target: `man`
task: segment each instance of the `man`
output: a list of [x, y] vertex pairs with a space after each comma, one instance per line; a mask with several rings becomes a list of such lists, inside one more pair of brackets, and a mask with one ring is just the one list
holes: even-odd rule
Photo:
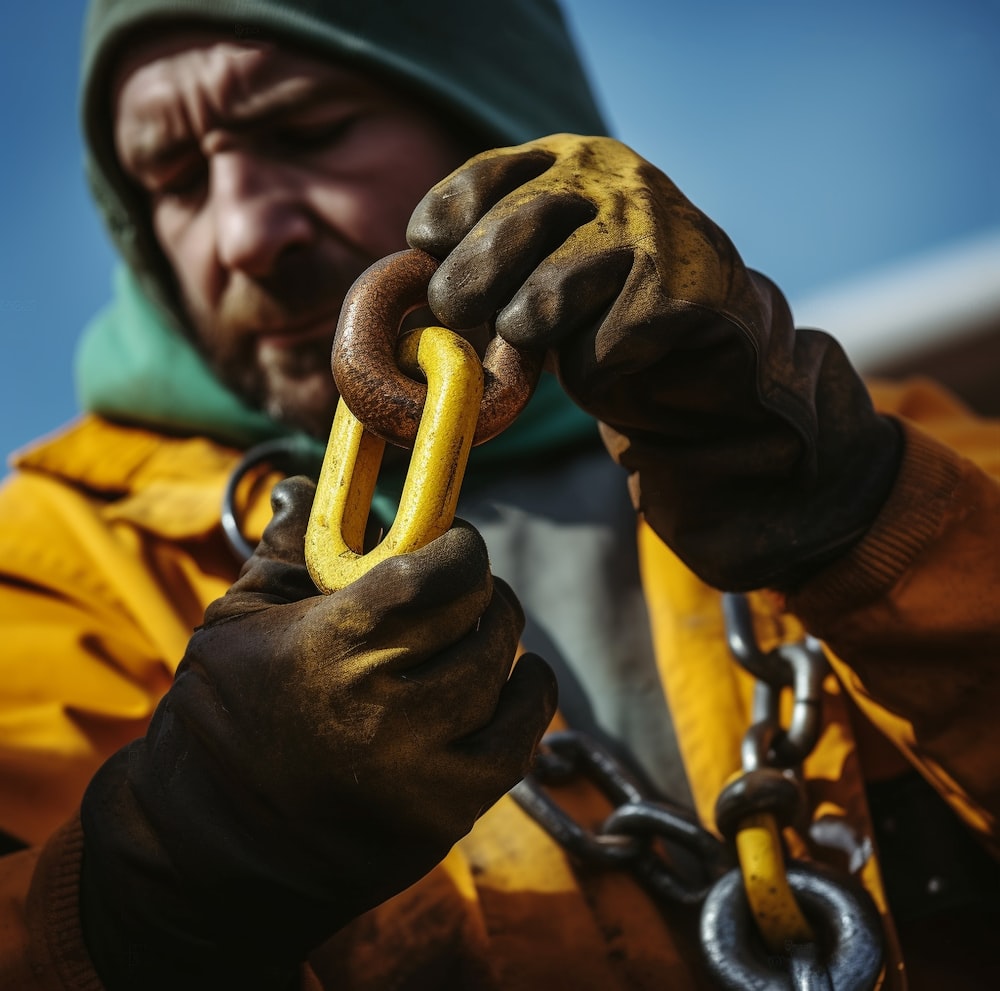
[[[465, 4], [262, 4], [101, 0], [90, 11], [82, 102], [94, 191], [127, 263], [113, 308], [89, 330], [79, 359], [87, 417], [23, 456], [1, 499], [5, 631], [2, 726], [4, 940], [0, 984], [21, 987], [700, 987], [707, 981], [691, 937], [692, 914], [659, 905], [628, 873], [581, 864], [504, 795], [523, 775], [555, 709], [555, 680], [535, 649], [557, 670], [562, 718], [613, 748], [649, 792], [692, 803], [707, 824], [750, 721], [745, 688], [727, 655], [717, 588], [753, 590], [757, 631], [769, 646], [808, 630], [828, 641], [837, 678], [826, 679], [823, 734], [805, 759], [808, 816], [798, 822], [796, 853], [839, 862], [863, 880], [886, 920], [886, 986], [905, 986], [865, 803], [865, 779], [912, 782], [912, 765], [949, 800], [944, 820], [960, 834], [996, 843], [996, 588], [997, 432], [927, 386], [886, 392], [881, 413], [831, 338], [794, 328], [779, 290], [745, 267], [726, 237], [656, 170], [603, 131], [557, 10], [536, 0], [485, 12]], [[337, 394], [328, 366], [333, 323], [348, 286], [369, 264], [409, 242], [441, 261], [427, 288], [435, 319], [477, 338], [483, 330], [547, 356], [552, 370], [514, 428], [479, 450], [455, 527], [420, 551], [385, 562], [345, 590], [319, 597], [301, 559], [312, 486], [251, 464], [231, 490], [241, 528], [261, 544], [242, 571], [227, 544], [217, 508], [245, 448], [282, 435], [325, 440]], [[579, 782], [560, 801], [591, 830], [608, 813]], [[641, 516], [643, 599], [629, 497]]]

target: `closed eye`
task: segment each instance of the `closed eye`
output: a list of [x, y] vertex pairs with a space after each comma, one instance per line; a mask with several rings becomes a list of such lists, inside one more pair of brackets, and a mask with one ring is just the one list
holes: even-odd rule
[[203, 195], [207, 185], [207, 164], [200, 157], [186, 163], [166, 176], [159, 177], [150, 184], [150, 192], [153, 199], [159, 201], [168, 199], [188, 201], [199, 198]]
[[344, 139], [362, 117], [359, 113], [330, 122], [302, 124], [282, 127], [275, 135], [277, 141], [287, 150], [293, 152], [303, 152], [322, 151], [335, 145]]

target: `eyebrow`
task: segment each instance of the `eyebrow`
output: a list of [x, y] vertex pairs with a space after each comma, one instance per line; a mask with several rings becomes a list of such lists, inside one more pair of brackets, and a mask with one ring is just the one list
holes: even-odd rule
[[[335, 97], [346, 99], [358, 95], [359, 87], [355, 81], [343, 78], [303, 81], [301, 77], [283, 80], [246, 100], [236, 102], [236, 112], [223, 120], [213, 111], [208, 122], [208, 131], [221, 128], [234, 133], [245, 133], [267, 125], [277, 120], [307, 111]], [[139, 137], [129, 149], [128, 162], [129, 169], [138, 175], [164, 171], [198, 150], [200, 141], [194, 136], [174, 137], [166, 136], [158, 121], [154, 123], [147, 122], [140, 128]]]
[[192, 139], [165, 139], [151, 138], [129, 147], [123, 163], [129, 171], [139, 176], [150, 173], [156, 173], [165, 171], [197, 150], [197, 142]]

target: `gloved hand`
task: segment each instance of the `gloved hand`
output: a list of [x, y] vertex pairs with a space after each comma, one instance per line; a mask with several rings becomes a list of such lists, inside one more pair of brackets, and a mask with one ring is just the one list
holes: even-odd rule
[[460, 331], [492, 324], [499, 336], [522, 348], [546, 348], [567, 394], [600, 421], [610, 453], [629, 471], [633, 501], [660, 536], [705, 580], [719, 588], [793, 587], [854, 544], [874, 519], [896, 475], [901, 443], [896, 426], [874, 413], [866, 390], [836, 342], [818, 331], [795, 330], [785, 299], [772, 283], [746, 268], [727, 236], [681, 194], [664, 174], [614, 139], [558, 135], [478, 156], [433, 188], [416, 208], [408, 227], [408, 242], [443, 260], [429, 284], [428, 303], [441, 323]]
[[303, 563], [302, 545], [314, 488], [300, 477], [276, 486], [272, 499], [275, 514], [261, 545], [229, 592], [210, 607], [145, 735], [110, 759], [91, 781], [81, 809], [85, 841], [81, 904], [84, 935], [96, 966], [108, 989], [287, 988], [308, 951], [345, 923], [411, 884], [438, 863], [480, 814], [519, 780], [555, 707], [555, 680], [544, 661], [527, 654], [510, 671], [524, 617], [511, 591], [490, 573], [484, 544], [475, 529], [461, 523], [420, 551], [381, 563], [353, 585], [328, 597], [317, 595]]

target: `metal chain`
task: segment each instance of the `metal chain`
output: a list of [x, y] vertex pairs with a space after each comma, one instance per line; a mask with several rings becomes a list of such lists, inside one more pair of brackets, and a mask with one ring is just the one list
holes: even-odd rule
[[[820, 641], [808, 635], [799, 642], [781, 645], [765, 653], [759, 648], [754, 633], [750, 607], [745, 595], [726, 594], [722, 601], [729, 647], [734, 659], [756, 679], [752, 713], [752, 724], [744, 739], [741, 758], [744, 771], [765, 767], [796, 768], [814, 748], [821, 730], [822, 684], [829, 668]], [[781, 726], [779, 713], [782, 690], [792, 688], [793, 704], [791, 720], [787, 728]]]
[[[881, 971], [883, 952], [880, 918], [871, 897], [854, 878], [819, 865], [791, 861], [779, 879], [791, 910], [801, 912], [808, 940], [785, 938], [780, 953], [768, 953], [762, 945], [748, 898], [749, 882], [738, 867], [721, 879], [706, 899], [701, 918], [701, 940], [704, 957], [720, 986], [731, 991], [759, 988], [763, 991], [871, 991]], [[810, 637], [763, 652], [755, 639], [750, 605], [744, 595], [726, 594], [722, 603], [729, 646], [735, 660], [756, 678], [751, 723], [740, 748], [743, 773], [724, 788], [716, 807], [716, 822], [723, 835], [733, 839], [744, 824], [759, 822], [761, 813], [775, 825], [789, 825], [803, 809], [799, 766], [815, 747], [822, 728], [822, 686], [829, 669], [820, 641]], [[792, 691], [792, 714], [787, 728], [780, 721], [781, 694], [786, 688]], [[780, 846], [779, 833], [771, 833]]]
[[[511, 791], [513, 798], [582, 865], [627, 869], [652, 896], [673, 904], [700, 905], [713, 885], [734, 863], [728, 847], [698, 823], [694, 815], [679, 806], [648, 796], [633, 775], [601, 745], [587, 735], [571, 730], [548, 734], [542, 742], [532, 772]], [[611, 813], [594, 830], [579, 823], [556, 802], [546, 786], [562, 785], [579, 775], [595, 785], [613, 807]]]
[[221, 523], [228, 544], [239, 562], [244, 563], [252, 556], [255, 546], [244, 534], [237, 507], [237, 490], [244, 477], [255, 467], [266, 462], [288, 474], [303, 473], [315, 479], [322, 453], [317, 453], [313, 442], [300, 435], [265, 441], [249, 449], [234, 468], [224, 489], [221, 508]]
[[[584, 734], [569, 729], [544, 737], [532, 772], [511, 792], [515, 800], [582, 866], [627, 870], [658, 903], [701, 908], [701, 942], [708, 969], [722, 988], [740, 991], [750, 987], [765, 991], [870, 991], [881, 969], [882, 947], [880, 917], [869, 895], [854, 878], [817, 865], [792, 862], [787, 869], [787, 883], [819, 934], [815, 943], [787, 943], [781, 955], [768, 955], [757, 934], [732, 848], [715, 837], [687, 809], [646, 794], [639, 782], [605, 747]], [[814, 747], [821, 731], [822, 684], [828, 669], [820, 642], [811, 637], [763, 653], [755, 640], [749, 604], [743, 595], [724, 595], [723, 604], [728, 643], [735, 659], [756, 678], [751, 725], [740, 748], [744, 774], [724, 790], [717, 812], [721, 832], [731, 835], [733, 824], [756, 811], [776, 812], [787, 822], [802, 806], [797, 768]], [[578, 822], [557, 803], [549, 790], [581, 777], [594, 784], [613, 808], [595, 829]], [[792, 689], [792, 715], [787, 727], [780, 722], [781, 693]]]

